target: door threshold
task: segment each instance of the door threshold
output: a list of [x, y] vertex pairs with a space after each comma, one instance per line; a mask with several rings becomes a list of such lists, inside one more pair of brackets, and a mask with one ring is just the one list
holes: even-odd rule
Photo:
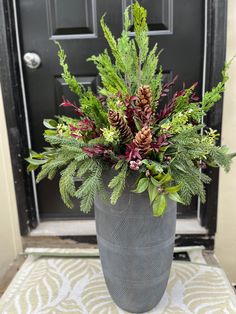
[[[67, 220], [49, 221], [41, 222], [35, 229], [30, 232], [29, 236], [88, 236], [92, 236], [96, 235], [96, 231], [95, 220]], [[180, 234], [188, 235], [192, 234], [199, 235], [205, 235], [208, 233], [206, 228], [202, 227], [197, 219], [177, 219], [176, 230], [176, 234], [182, 235]]]

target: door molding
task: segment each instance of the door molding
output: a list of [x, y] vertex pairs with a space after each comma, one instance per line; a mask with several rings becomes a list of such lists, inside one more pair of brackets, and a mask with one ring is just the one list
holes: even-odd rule
[[[208, 0], [208, 14], [207, 37], [206, 73], [206, 80], [205, 91], [209, 90], [212, 88], [222, 79], [221, 72], [224, 66], [226, 55], [227, 24], [227, 0]], [[216, 231], [217, 221], [218, 194], [219, 186], [219, 169], [215, 168], [207, 169], [206, 174], [210, 176], [212, 180], [211, 184], [206, 186], [206, 203], [200, 205], [200, 216], [201, 224], [208, 229], [209, 235], [214, 235]], [[207, 124], [221, 133], [222, 127], [223, 103], [223, 97], [209, 112], [205, 120]], [[220, 138], [218, 144], [220, 144], [221, 140]]]
[[[24, 235], [28, 234], [29, 230], [36, 227], [37, 223], [36, 214], [36, 207], [33, 194], [33, 188], [31, 176], [26, 173], [26, 163], [24, 160], [28, 155], [28, 144], [26, 122], [21, 84], [20, 71], [17, 50], [17, 38], [15, 25], [13, 0], [0, 0], [0, 76], [7, 127], [12, 163], [15, 190], [18, 209], [21, 234]], [[208, 0], [207, 48], [206, 63], [206, 84], [205, 89], [209, 91], [221, 78], [221, 71], [224, 65], [226, 50], [227, 12], [227, 0]], [[207, 197], [206, 203], [200, 206], [200, 215], [201, 223], [208, 231], [210, 236], [215, 235], [217, 219], [218, 189], [219, 169], [211, 169], [206, 171], [212, 179], [212, 183], [206, 187]], [[210, 123], [211, 127], [221, 131], [223, 104], [223, 98], [211, 111], [206, 118], [206, 122]]]
[[13, 1], [9, 0], [0, 0], [0, 78], [7, 128], [12, 166], [16, 198], [21, 234], [26, 235], [30, 229], [36, 226], [36, 214], [33, 194], [33, 190], [31, 176], [26, 173], [26, 163], [24, 159], [28, 154], [28, 146], [26, 125], [24, 109], [18, 60], [15, 25]]

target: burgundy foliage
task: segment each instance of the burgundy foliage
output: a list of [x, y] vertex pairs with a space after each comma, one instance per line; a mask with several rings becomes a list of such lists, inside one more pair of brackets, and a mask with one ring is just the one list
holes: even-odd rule
[[172, 143], [169, 140], [168, 142], [168, 138], [171, 138], [172, 135], [168, 134], [163, 134], [157, 138], [157, 141], [152, 143], [151, 147], [157, 152], [159, 152], [161, 147], [166, 146]]
[[178, 75], [176, 75], [173, 80], [165, 84], [164, 85], [161, 92], [160, 98], [167, 96], [170, 91], [170, 90], [175, 84], [178, 78]]
[[129, 143], [131, 144], [126, 145], [125, 158], [127, 161], [136, 160], [141, 160], [142, 158], [140, 154], [139, 150], [134, 142]]
[[94, 122], [88, 118], [85, 118], [81, 120], [78, 123], [78, 127], [79, 131], [84, 132], [95, 131], [96, 128]]
[[134, 103], [139, 98], [136, 96], [126, 96], [124, 103], [126, 107], [126, 109], [125, 113], [127, 118], [127, 122], [129, 126], [130, 127], [132, 132], [135, 132], [135, 125], [134, 121], [135, 111], [136, 109]]
[[185, 90], [181, 90], [181, 91], [175, 93], [174, 95], [168, 104], [165, 105], [163, 109], [159, 112], [157, 114], [157, 122], [162, 120], [166, 118], [171, 114], [174, 109], [176, 102], [177, 98], [185, 95]]
[[100, 155], [98, 156], [104, 155], [105, 151], [107, 150], [103, 145], [99, 144], [96, 145], [92, 147], [84, 147], [83, 150], [88, 156], [92, 158], [92, 157], [96, 156]]
[[64, 96], [63, 98], [63, 102], [60, 105], [60, 106], [65, 107], [69, 107], [73, 108], [74, 112], [80, 117], [83, 117], [84, 115], [84, 114], [79, 107], [78, 107], [74, 104], [69, 101], [70, 100], [65, 100]]
[[70, 125], [71, 135], [73, 137], [78, 139], [83, 137], [82, 136], [82, 135], [79, 134], [79, 129], [76, 127], [72, 125]]

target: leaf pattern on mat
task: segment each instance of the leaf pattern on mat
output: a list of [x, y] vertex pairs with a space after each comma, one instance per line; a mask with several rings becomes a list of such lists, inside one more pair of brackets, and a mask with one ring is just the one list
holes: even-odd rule
[[113, 302], [110, 296], [108, 291], [102, 274], [99, 274], [91, 280], [85, 288], [82, 295], [82, 301], [86, 308], [89, 314], [95, 314], [99, 313], [104, 314], [115, 314], [124, 313], [124, 311], [120, 312], [118, 308]]
[[[8, 289], [0, 301], [0, 314], [61, 314], [65, 313], [70, 314], [125, 314], [125, 312], [117, 307], [113, 302], [109, 294], [102, 274], [100, 260], [93, 258], [53, 257], [48, 257], [34, 258], [30, 255]], [[167, 289], [159, 305], [148, 313], [153, 314], [219, 314], [223, 313], [228, 314], [236, 313], [236, 306], [235, 297], [222, 270], [216, 267], [185, 262], [174, 262], [172, 267]]]

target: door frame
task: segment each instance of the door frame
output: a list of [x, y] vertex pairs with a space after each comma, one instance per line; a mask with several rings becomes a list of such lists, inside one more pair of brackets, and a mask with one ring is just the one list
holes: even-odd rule
[[[24, 159], [28, 156], [29, 136], [27, 126], [27, 113], [24, 104], [24, 98], [20, 66], [18, 58], [16, 21], [14, 13], [14, 1], [10, 0], [0, 0], [0, 77], [4, 107], [6, 119], [13, 173], [21, 234], [26, 236], [29, 231], [37, 226], [37, 206], [34, 196], [34, 188], [32, 178], [26, 171], [26, 163]], [[206, 41], [207, 45], [205, 65], [206, 72], [205, 83], [205, 89], [208, 90], [215, 86], [221, 78], [221, 71], [224, 65], [226, 52], [227, 18], [227, 0], [207, 0], [207, 32]], [[199, 212], [199, 218], [202, 224], [208, 231], [208, 235], [212, 238], [216, 232], [217, 216], [218, 193], [219, 169], [214, 168], [207, 170], [207, 174], [212, 178], [212, 184], [206, 186], [206, 203], [200, 205]], [[221, 131], [223, 106], [223, 97], [218, 103], [209, 113], [206, 119], [210, 126]]]

